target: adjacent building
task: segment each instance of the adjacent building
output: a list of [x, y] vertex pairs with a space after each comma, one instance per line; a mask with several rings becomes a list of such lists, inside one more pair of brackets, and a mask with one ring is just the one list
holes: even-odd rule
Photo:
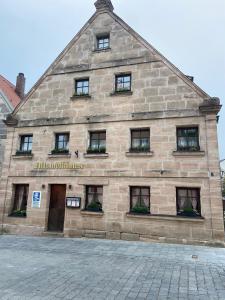
[[149, 240], [198, 243], [224, 243], [224, 232], [217, 135], [217, 115], [221, 107], [219, 99], [211, 97], [194, 83], [192, 78], [185, 75], [115, 14], [111, 0], [99, 0], [95, 3], [96, 12], [53, 63], [27, 95], [25, 99], [6, 120], [7, 128], [6, 154], [3, 171], [0, 200], [3, 227], [6, 232], [39, 235], [58, 232], [65, 236], [79, 236], [134, 240]]
[[17, 82], [16, 86], [15, 86], [5, 78], [1, 75], [0, 76], [0, 175], [1, 173], [2, 163], [4, 155], [4, 151], [6, 135], [6, 127], [3, 121], [9, 113], [11, 113], [14, 109], [20, 102], [23, 97], [24, 97], [24, 93], [25, 81], [24, 74], [20, 73], [17, 78]]

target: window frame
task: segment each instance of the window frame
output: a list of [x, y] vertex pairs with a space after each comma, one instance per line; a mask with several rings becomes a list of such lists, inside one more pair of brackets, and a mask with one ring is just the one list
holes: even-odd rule
[[[110, 34], [104, 33], [106, 34], [98, 35], [96, 37], [96, 50], [99, 51], [103, 51], [109, 49], [110, 49]], [[102, 39], [103, 41], [101, 44], [103, 44], [103, 47], [104, 48], [100, 48], [100, 46], [99, 48], [100, 42]], [[107, 44], [109, 45], [106, 48], [104, 45]], [[105, 42], [104, 40], [105, 40], [108, 39], [108, 42]]]
[[[102, 206], [103, 208], [103, 202], [104, 186], [102, 185], [86, 185], [85, 188], [85, 206], [84, 210], [89, 211], [95, 212], [99, 213], [98, 212], [102, 213], [103, 211]], [[93, 196], [94, 194], [101, 195], [102, 199], [102, 202], [99, 201], [99, 202], [101, 205], [101, 207], [100, 208], [96, 206], [96, 207], [89, 208], [87, 207], [91, 204], [88, 201], [88, 196], [92, 194], [92, 193], [89, 192], [89, 188], [95, 188], [97, 190], [99, 188], [103, 189], [102, 190], [102, 194], [94, 193], [93, 192]]]
[[[27, 207], [29, 195], [29, 188], [30, 188], [29, 184], [13, 184], [13, 190], [12, 203], [11, 210], [9, 216], [16, 217], [20, 217], [24, 218], [27, 217]], [[19, 196], [20, 190], [19, 192], [19, 188], [22, 188], [23, 187], [23, 198], [20, 205], [20, 208], [18, 209]], [[23, 204], [23, 208], [22, 206]], [[27, 199], [24, 199], [25, 198]]]
[[[105, 154], [106, 152], [106, 130], [98, 130], [96, 131], [89, 131], [89, 144], [88, 146], [87, 153], [92, 154], [90, 153], [97, 154], [102, 154], [100, 153]], [[96, 140], [98, 143], [98, 149], [93, 149], [93, 145], [92, 144], [93, 140]], [[100, 145], [100, 141], [105, 141], [105, 147], [102, 147], [102, 151]], [[96, 134], [98, 135], [98, 139], [92, 139], [92, 137], [95, 133]], [[101, 134], [105, 134], [105, 139], [101, 139], [100, 136]]]
[[[176, 129], [176, 143], [177, 151], [180, 152], [196, 152], [200, 151], [200, 139], [199, 130], [199, 126], [177, 126]], [[179, 145], [179, 138], [185, 138], [186, 140], [187, 145], [189, 140], [189, 139], [194, 138], [190, 136], [180, 135], [179, 136], [179, 131], [182, 130], [193, 130], [193, 129], [197, 130], [197, 135], [195, 136], [193, 137], [196, 138], [197, 139], [197, 143], [196, 147], [190, 146], [189, 145], [186, 147], [181, 148]]]
[[[54, 143], [54, 148], [51, 153], [52, 154], [67, 154], [69, 153], [69, 149], [70, 133], [68, 132], [56, 132], [54, 135], [55, 138]], [[65, 136], [67, 136], [68, 137], [67, 141], [67, 145], [66, 149], [65, 147], [63, 148], [59, 148], [59, 142], [62, 142], [64, 146], [65, 142], [66, 144]], [[59, 136], [64, 136], [64, 137], [63, 141], [59, 141]]]
[[[130, 194], [130, 210], [129, 210], [131, 214], [146, 215], [150, 215], [151, 213], [151, 187], [149, 186], [129, 186]], [[149, 197], [148, 202], [149, 202], [148, 205], [147, 210], [148, 208], [148, 212], [144, 211], [146, 212], [134, 212], [133, 209], [134, 209], [133, 206], [133, 202], [132, 198], [133, 194], [132, 195], [132, 190], [134, 190], [135, 189], [140, 189], [140, 195], [137, 196], [139, 197], [144, 196], [146, 195], [142, 195], [141, 192], [142, 189], [148, 189], [148, 194], [147, 196]]]
[[[144, 127], [142, 128], [131, 128], [130, 131], [130, 152], [133, 153], [137, 153], [150, 152], [150, 128], [148, 127]], [[148, 130], [148, 147], [143, 147], [143, 150], [141, 144], [143, 143], [140, 143], [142, 139], [141, 137], [141, 133], [142, 131], [146, 131], [147, 132]], [[133, 149], [133, 133], [135, 132], [140, 132], [139, 142], [139, 146], [135, 149], [134, 147]]]
[[[79, 97], [83, 97], [91, 95], [90, 94], [90, 81], [89, 77], [84, 77], [86, 78], [81, 78], [75, 79], [75, 91], [74, 95]], [[78, 88], [78, 83], [80, 82], [85, 83], [83, 82], [88, 82], [88, 85], [86, 86], [85, 87], [82, 83], [82, 87], [79, 87]], [[85, 94], [83, 91], [86, 87], [88, 90], [87, 94], [86, 92]], [[80, 93], [76, 92], [81, 88], [82, 90], [82, 92]]]
[[[202, 217], [201, 210], [201, 188], [197, 187], [176, 187], [176, 206], [177, 216], [190, 217], [200, 218]], [[192, 212], [187, 212], [179, 213], [178, 211], [179, 205], [178, 207], [179, 199], [179, 190], [186, 190], [187, 195], [186, 197], [190, 202], [191, 206], [192, 205], [191, 201], [188, 196], [188, 191], [197, 191], [197, 212], [199, 213], [195, 213], [192, 209]]]
[[[132, 75], [129, 71], [128, 73], [125, 73], [115, 74], [115, 93], [125, 93], [129, 92], [127, 93], [131, 92], [132, 88]], [[130, 81], [127, 82], [131, 83], [129, 85], [129, 89], [126, 89], [124, 88], [120, 90], [119, 88], [118, 90], [118, 78], [124, 78], [126, 77], [130, 77]], [[122, 84], [124, 85], [126, 82], [123, 81]]]
[[[33, 141], [33, 134], [23, 134], [25, 135], [20, 135], [20, 144], [19, 151], [16, 152], [23, 153], [30, 153], [30, 154], [32, 153]], [[25, 143], [26, 144], [27, 144], [26, 150], [23, 149]], [[26, 137], [27, 139], [28, 137], [28, 142], [26, 142], [24, 141]], [[31, 145], [31, 149], [29, 151], [28, 148], [29, 150], [29, 145]], [[32, 138], [32, 140], [30, 143], [30, 138]]]

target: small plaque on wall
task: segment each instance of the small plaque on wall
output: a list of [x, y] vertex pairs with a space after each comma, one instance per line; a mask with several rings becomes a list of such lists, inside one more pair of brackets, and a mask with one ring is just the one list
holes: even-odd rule
[[32, 194], [32, 208], [40, 208], [41, 204], [41, 192], [39, 191], [34, 191]]
[[81, 197], [67, 197], [66, 200], [66, 206], [69, 208], [80, 208], [81, 202]]

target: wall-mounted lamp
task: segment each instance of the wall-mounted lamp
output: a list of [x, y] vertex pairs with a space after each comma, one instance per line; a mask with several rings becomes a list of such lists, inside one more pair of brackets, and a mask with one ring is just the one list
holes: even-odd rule
[[42, 184], [42, 189], [45, 189], [45, 184]]
[[75, 151], [75, 154], [78, 159], [79, 155], [79, 151], [77, 151], [79, 150]]
[[70, 185], [68, 186], [69, 190], [72, 190], [72, 185]]

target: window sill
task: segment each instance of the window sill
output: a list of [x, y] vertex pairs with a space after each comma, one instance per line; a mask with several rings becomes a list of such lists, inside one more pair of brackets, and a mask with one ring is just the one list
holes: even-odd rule
[[110, 47], [103, 49], [99, 49], [97, 48], [92, 51], [94, 53], [108, 52], [111, 51], [111, 48]]
[[70, 158], [71, 156], [71, 154], [69, 153], [67, 154], [48, 154], [48, 158]]
[[89, 95], [75, 95], [69, 98], [72, 100], [87, 99], [91, 99], [91, 96]]
[[189, 217], [179, 216], [163, 215], [159, 215], [145, 214], [141, 214], [127, 213], [126, 216], [130, 218], [138, 218], [145, 219], [162, 220], [172, 221], [191, 222], [200, 222], [200, 223], [204, 222], [204, 218], [202, 217]]
[[132, 91], [128, 91], [118, 92], [116, 91], [112, 93], [111, 92], [110, 96], [126, 96], [133, 95], [133, 92]]
[[129, 157], [149, 157], [153, 156], [154, 152], [152, 151], [148, 151], [150, 152], [126, 152], [126, 156]]
[[84, 153], [84, 157], [87, 158], [95, 158], [104, 159], [109, 157], [109, 154], [107, 153], [98, 153], [100, 154], [96, 153], [88, 154], [90, 153]]
[[104, 212], [99, 212], [95, 211], [97, 212], [93, 211], [83, 210], [81, 211], [81, 215], [86, 216], [87, 216], [102, 217], [104, 214]]
[[11, 158], [16, 159], [33, 159], [33, 154], [22, 154], [24, 155], [20, 154], [21, 155], [16, 154], [11, 156], [13, 157]]
[[173, 156], [181, 157], [186, 156], [205, 156], [205, 151], [173, 151]]

